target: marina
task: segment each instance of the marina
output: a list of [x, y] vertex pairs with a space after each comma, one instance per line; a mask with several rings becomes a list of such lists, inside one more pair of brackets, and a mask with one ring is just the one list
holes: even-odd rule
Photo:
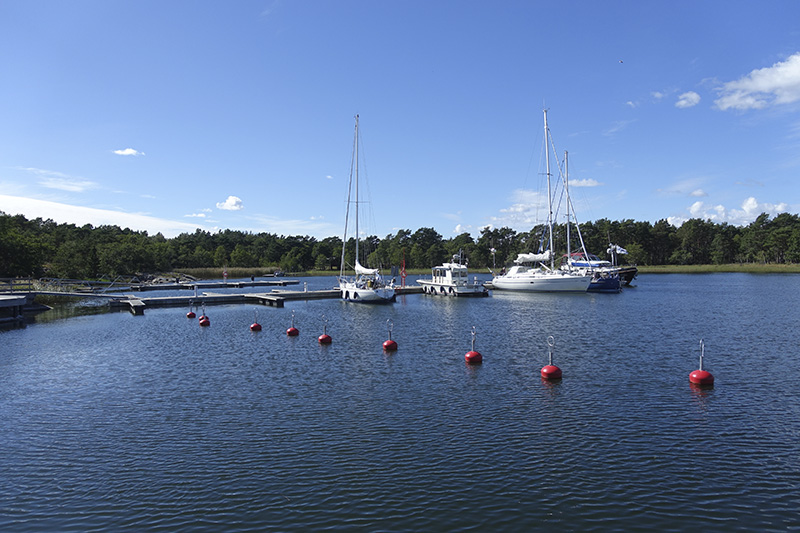
[[[800, 355], [793, 332], [800, 295], [799, 275], [706, 274], [639, 275], [640, 284], [617, 295], [500, 292], [479, 300], [402, 295], [390, 306], [354, 306], [338, 298], [285, 300], [285, 308], [229, 303], [206, 308], [211, 327], [200, 327], [179, 307], [151, 308], [141, 316], [109, 311], [106, 303], [91, 315], [54, 310], [27, 318], [25, 328], [0, 330], [0, 413], [2, 458], [0, 530], [130, 530], [223, 529], [236, 531], [356, 528], [389, 531], [555, 528], [566, 530], [786, 530], [798, 527], [800, 467], [797, 444]], [[703, 368], [715, 376], [713, 388], [695, 387], [689, 375], [698, 369], [699, 340], [704, 342]], [[555, 381], [539, 376], [551, 353], [564, 377]], [[336, 278], [308, 279], [308, 293], [330, 289]], [[465, 352], [481, 352], [482, 365], [466, 364]], [[397, 349], [386, 353], [387, 320]], [[262, 330], [253, 333], [254, 307]], [[323, 331], [332, 339], [326, 346], [317, 341]]]

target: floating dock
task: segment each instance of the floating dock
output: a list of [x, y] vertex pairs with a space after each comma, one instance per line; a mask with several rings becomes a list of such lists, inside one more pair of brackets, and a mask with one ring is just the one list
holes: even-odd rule
[[[244, 303], [257, 304], [282, 308], [287, 300], [337, 299], [341, 297], [341, 291], [337, 289], [332, 289], [305, 291], [274, 290], [267, 293], [226, 294], [222, 293], [205, 292], [197, 296], [174, 296], [143, 298], [120, 296], [110, 300], [111, 307], [120, 308], [128, 308], [133, 315], [143, 315], [146, 308], [179, 307]], [[422, 286], [409, 286], [396, 289], [398, 295], [422, 293]]]

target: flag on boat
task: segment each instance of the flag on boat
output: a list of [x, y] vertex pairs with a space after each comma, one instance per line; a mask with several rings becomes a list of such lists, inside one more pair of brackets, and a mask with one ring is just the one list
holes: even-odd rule
[[617, 245], [611, 244], [609, 248], [607, 249], [607, 253], [612, 254], [616, 253], [617, 254], [628, 254], [627, 250]]

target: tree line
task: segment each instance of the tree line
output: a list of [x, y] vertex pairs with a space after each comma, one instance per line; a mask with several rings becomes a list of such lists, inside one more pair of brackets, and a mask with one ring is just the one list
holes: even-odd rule
[[[29, 220], [21, 215], [10, 216], [0, 211], [0, 277], [50, 277], [89, 279], [174, 271], [198, 267], [273, 267], [289, 272], [314, 270], [339, 271], [341, 259], [342, 241], [338, 236], [320, 240], [307, 236], [293, 236], [225, 230], [214, 233], [199, 229], [168, 239], [159, 233], [155, 235], [120, 227], [65, 224], [39, 218]], [[604, 258], [609, 243], [619, 244], [628, 250], [627, 262], [642, 265], [677, 265], [751, 263], [800, 263], [800, 216], [784, 212], [772, 218], [764, 212], [746, 227], [692, 218], [677, 228], [663, 219], [653, 223], [630, 220], [614, 221], [603, 219], [581, 224], [580, 231], [588, 251]], [[407, 268], [425, 269], [442, 263], [463, 249], [472, 269], [497, 268], [512, 261], [519, 252], [538, 251], [545, 226], [537, 226], [525, 233], [508, 228], [483, 228], [477, 240], [467, 232], [446, 240], [431, 227], [413, 231], [402, 229], [383, 238], [369, 236], [360, 241], [360, 248], [370, 250], [364, 266], [399, 266], [404, 261]], [[346, 265], [354, 264], [355, 239], [347, 242]], [[557, 224], [555, 242], [564, 242], [565, 226]]]

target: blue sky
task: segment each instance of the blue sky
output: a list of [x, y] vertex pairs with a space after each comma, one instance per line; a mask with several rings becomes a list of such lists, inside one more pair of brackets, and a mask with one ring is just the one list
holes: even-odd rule
[[466, 230], [476, 236], [487, 225], [526, 231], [542, 219], [539, 183], [543, 106], [558, 150], [569, 150], [571, 192], [579, 220], [669, 220], [676, 224], [693, 217], [745, 225], [761, 213], [800, 212], [800, 3], [795, 1], [553, 2], [240, 0], [235, 2], [181, 1], [0, 0], [0, 211], [81, 224], [112, 224], [171, 237], [186, 231], [228, 229], [321, 237], [342, 235], [355, 113], [360, 119], [375, 234], [382, 237], [397, 230], [433, 227], [447, 239]]

